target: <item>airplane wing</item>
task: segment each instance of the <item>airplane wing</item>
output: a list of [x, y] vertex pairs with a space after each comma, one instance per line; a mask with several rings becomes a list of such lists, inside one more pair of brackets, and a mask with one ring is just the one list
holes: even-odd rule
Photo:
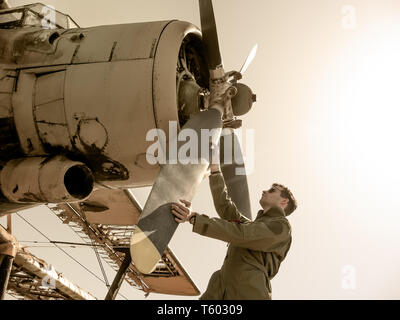
[[[87, 200], [79, 203], [63, 204], [49, 204], [48, 206], [63, 222], [69, 225], [87, 244], [95, 244], [100, 256], [117, 272], [124, 259], [125, 254], [119, 251], [120, 248], [129, 248], [131, 235], [143, 209], [129, 190], [109, 189], [101, 189], [93, 192]], [[168, 246], [152, 274], [141, 274], [132, 262], [129, 267], [125, 279], [129, 284], [135, 288], [143, 291], [147, 294], [154, 293], [188, 296], [195, 296], [200, 294], [198, 289]]]

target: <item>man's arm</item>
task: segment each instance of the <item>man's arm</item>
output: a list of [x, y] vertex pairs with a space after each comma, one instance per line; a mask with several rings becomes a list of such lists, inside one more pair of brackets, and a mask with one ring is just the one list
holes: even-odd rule
[[242, 222], [250, 221], [247, 217], [243, 216], [229, 196], [228, 193], [224, 178], [220, 170], [219, 166], [211, 167], [211, 174], [209, 178], [209, 182], [215, 208], [218, 214], [222, 219], [229, 220], [238, 220]]
[[286, 218], [282, 218], [267, 222], [263, 221], [240, 223], [232, 222], [217, 218], [209, 218], [208, 216], [204, 215], [195, 214], [193, 230], [195, 232], [201, 235], [220, 240], [230, 243], [235, 246], [247, 248], [253, 250], [268, 252], [274, 251], [278, 247], [289, 240], [291, 236], [290, 225]]
[[[181, 200], [182, 204], [178, 203], [173, 203], [171, 209], [177, 223], [184, 223], [188, 221], [193, 225], [193, 231], [201, 235], [227, 242], [237, 246], [259, 251], [270, 252], [274, 251], [284, 243], [290, 240], [291, 234], [290, 224], [286, 218], [282, 216], [269, 221], [261, 221], [251, 222], [247, 221], [243, 223], [233, 222], [218, 218], [210, 218], [205, 215], [201, 215], [197, 213], [192, 213], [191, 208], [191, 204], [189, 201]], [[268, 211], [275, 212], [278, 216], [282, 213], [279, 208], [274, 207]]]

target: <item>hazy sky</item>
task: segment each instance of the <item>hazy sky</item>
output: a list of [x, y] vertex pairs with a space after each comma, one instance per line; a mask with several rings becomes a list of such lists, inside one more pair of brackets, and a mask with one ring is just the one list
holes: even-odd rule
[[[272, 281], [273, 299], [400, 299], [400, 208], [398, 195], [400, 178], [398, 166], [400, 155], [398, 144], [399, 133], [400, 17], [400, 2], [396, 0], [251, 0], [213, 0], [225, 70], [239, 69], [255, 42], [259, 47], [257, 56], [243, 79], [257, 93], [258, 101], [251, 112], [243, 118], [244, 128], [255, 129], [255, 170], [248, 178], [253, 212], [257, 211], [261, 192], [275, 181], [289, 186], [298, 200], [299, 208], [289, 218], [293, 231], [292, 247], [278, 274]], [[60, 11], [68, 13], [83, 27], [110, 24], [177, 19], [191, 22], [200, 26], [197, 0], [150, 0], [144, 1], [122, 0], [113, 1], [95, 0], [55, 0], [46, 2]], [[206, 288], [210, 275], [222, 265], [227, 247], [225, 243], [193, 234], [189, 225], [181, 225], [169, 245], [202, 293]], [[99, 298], [104, 298], [108, 289], [101, 282], [54, 248], [30, 248], [33, 253], [51, 263], [67, 277]], [[76, 235], [45, 208], [40, 207], [21, 214], [53, 240], [79, 241]], [[193, 202], [194, 211], [215, 216], [208, 181], [203, 181]], [[66, 249], [101, 278], [101, 274], [93, 249]], [[15, 215], [13, 232], [21, 240], [45, 240]], [[144, 299], [144, 294], [124, 284], [120, 292], [130, 299]], [[150, 188], [133, 190], [143, 206]], [[183, 299], [179, 297], [151, 294], [148, 299]], [[11, 5], [22, 5], [30, 1], [11, 1]], [[107, 268], [108, 277], [111, 282], [115, 273]]]

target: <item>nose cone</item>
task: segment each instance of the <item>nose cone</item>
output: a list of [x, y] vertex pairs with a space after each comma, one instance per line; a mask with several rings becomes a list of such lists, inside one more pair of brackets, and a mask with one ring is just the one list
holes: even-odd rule
[[246, 85], [241, 83], [237, 83], [233, 85], [237, 88], [237, 92], [236, 96], [232, 98], [232, 106], [233, 112], [235, 116], [241, 116], [249, 112], [252, 107], [254, 101], [255, 102], [256, 101], [256, 97], [253, 93], [251, 89]]

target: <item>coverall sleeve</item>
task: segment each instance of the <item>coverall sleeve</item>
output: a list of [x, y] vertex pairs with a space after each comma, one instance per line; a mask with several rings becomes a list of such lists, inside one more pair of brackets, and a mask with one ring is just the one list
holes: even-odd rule
[[209, 176], [209, 182], [215, 208], [218, 214], [222, 219], [229, 220], [240, 220], [241, 222], [250, 221], [247, 217], [243, 216], [229, 196], [228, 193], [224, 178], [221, 172], [217, 174], [214, 174]]
[[260, 221], [240, 223], [227, 221], [219, 218], [211, 218], [205, 215], [196, 214], [196, 219], [193, 227], [193, 231], [201, 235], [231, 243], [232, 245], [258, 251], [268, 252], [272, 252], [291, 238], [291, 231], [289, 223], [284, 217], [271, 220], [271, 221], [260, 220]]

